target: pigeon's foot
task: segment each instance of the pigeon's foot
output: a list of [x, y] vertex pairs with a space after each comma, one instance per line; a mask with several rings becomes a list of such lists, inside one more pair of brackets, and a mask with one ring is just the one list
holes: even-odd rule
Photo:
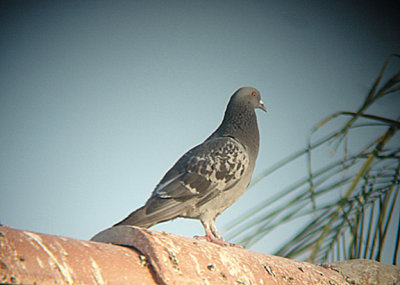
[[223, 246], [235, 247], [239, 248], [243, 248], [243, 246], [239, 244], [230, 243], [222, 239], [220, 239], [216, 238], [211, 235], [207, 235], [205, 236], [194, 236], [194, 238], [199, 239], [206, 240], [213, 243]]
[[233, 247], [240, 248], [245, 249], [243, 248], [245, 247], [240, 244], [230, 243], [230, 246]]
[[210, 222], [206, 224], [202, 219], [201, 222], [205, 230], [205, 236], [196, 236], [193, 238], [200, 239], [204, 239], [210, 242], [221, 245], [222, 246], [228, 246], [232, 247], [243, 248], [240, 244], [236, 244], [230, 243], [224, 240], [220, 234], [218, 232], [215, 226], [214, 219]]
[[210, 242], [224, 246], [231, 246], [231, 244], [230, 243], [220, 239], [216, 238], [212, 236], [207, 236], [208, 235], [204, 236], [196, 236], [193, 238], [199, 239], [206, 240]]

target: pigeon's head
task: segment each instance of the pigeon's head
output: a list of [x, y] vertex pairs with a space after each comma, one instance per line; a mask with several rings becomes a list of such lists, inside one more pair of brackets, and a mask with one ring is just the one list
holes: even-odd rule
[[263, 101], [261, 99], [260, 92], [256, 89], [252, 87], [242, 87], [237, 90], [232, 96], [231, 101], [235, 104], [244, 104], [248, 105], [252, 108], [256, 109], [257, 108], [264, 110], [266, 112], [267, 110], [264, 105]]

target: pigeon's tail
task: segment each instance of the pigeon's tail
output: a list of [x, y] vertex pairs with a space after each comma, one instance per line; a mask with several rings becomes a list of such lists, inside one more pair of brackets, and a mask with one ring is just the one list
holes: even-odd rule
[[148, 209], [144, 206], [133, 212], [123, 220], [113, 226], [124, 225], [130, 225], [145, 228], [149, 228], [159, 223], [163, 222], [168, 221], [177, 217], [179, 212], [179, 206], [175, 209], [166, 209], [166, 211], [160, 211], [153, 213], [147, 213]]
[[179, 202], [174, 199], [160, 199], [156, 197], [149, 200], [146, 205], [134, 211], [130, 215], [120, 222], [113, 226], [124, 225], [131, 225], [140, 227], [144, 228], [148, 228], [159, 223], [171, 220], [181, 216], [180, 215], [184, 210], [187, 206], [187, 204], [183, 202]]
[[145, 208], [141, 207], [133, 212], [131, 214], [121, 221], [113, 226], [126, 225], [131, 225], [140, 227], [144, 228], [148, 228], [158, 223], [158, 221], [153, 220], [148, 218], [148, 217], [145, 212]]

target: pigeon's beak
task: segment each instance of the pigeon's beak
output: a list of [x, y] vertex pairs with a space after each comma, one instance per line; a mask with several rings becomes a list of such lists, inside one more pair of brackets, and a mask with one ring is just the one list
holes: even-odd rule
[[260, 99], [259, 104], [256, 108], [262, 109], [263, 111], [267, 112], [267, 110], [265, 106], [264, 105], [263, 101], [261, 100]]

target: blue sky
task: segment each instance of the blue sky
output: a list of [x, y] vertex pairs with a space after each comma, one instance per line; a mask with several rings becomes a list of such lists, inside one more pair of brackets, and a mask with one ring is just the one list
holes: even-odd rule
[[[169, 1], [3, 1], [0, 7], [0, 88], [0, 221], [16, 228], [86, 239], [117, 222], [144, 203], [162, 176], [183, 153], [206, 138], [219, 124], [230, 95], [240, 86], [253, 86], [260, 90], [269, 113], [258, 112], [261, 146], [255, 175], [304, 145], [313, 125], [327, 115], [339, 110], [354, 110], [359, 106], [383, 62], [389, 54], [400, 51], [399, 19], [392, 12], [394, 7], [366, 1], [362, 6], [340, 2], [302, 1]], [[268, 179], [256, 185], [216, 221], [219, 228], [252, 207], [254, 203], [273, 195], [289, 177], [298, 177], [299, 170], [293, 169], [288, 173]], [[199, 221], [180, 219], [153, 227], [187, 237], [204, 233]], [[377, 114], [398, 114], [400, 100], [388, 99], [374, 107]], [[276, 233], [252, 249], [268, 253], [280, 242], [282, 233]]]

